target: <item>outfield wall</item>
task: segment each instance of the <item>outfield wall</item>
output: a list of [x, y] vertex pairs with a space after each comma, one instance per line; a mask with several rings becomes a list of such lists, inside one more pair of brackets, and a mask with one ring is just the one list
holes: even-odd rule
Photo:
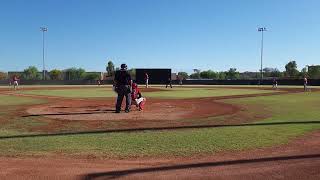
[[[183, 84], [192, 85], [192, 84], [203, 85], [272, 85], [273, 81], [274, 80], [262, 80], [264, 81], [256, 80], [185, 80], [184, 79]], [[303, 79], [281, 79], [277, 80], [278, 84], [279, 85], [303, 85]], [[320, 86], [320, 79], [309, 79], [308, 82], [309, 85], [316, 86]], [[175, 84], [178, 84], [178, 81], [175, 81]]]
[[[96, 85], [98, 84], [96, 80], [21, 80], [20, 79], [19, 84], [24, 85]], [[7, 85], [9, 84], [9, 80], [0, 80], [0, 85]], [[113, 81], [111, 80], [104, 80], [102, 84], [112, 84]]]
[[167, 82], [170, 77], [171, 79], [171, 69], [136, 69], [136, 81], [138, 84], [142, 84], [145, 83], [145, 73], [147, 73], [149, 77], [149, 83], [152, 84], [163, 84]]
[[[261, 84], [259, 80], [183, 80], [182, 84], [191, 85], [260, 85], [258, 84], [265, 85], [272, 85], [272, 80], [263, 80]], [[20, 80], [20, 84], [25, 85], [97, 85], [97, 81], [83, 80]], [[278, 85], [303, 85], [303, 80], [301, 79], [279, 79], [281, 80], [276, 80], [278, 81]], [[307, 81], [309, 81], [309, 85], [316, 86], [320, 86], [320, 79], [311, 79]], [[5, 86], [9, 84], [9, 80], [0, 80], [0, 85]], [[112, 84], [113, 80], [105, 80], [101, 83], [104, 84]], [[175, 80], [171, 82], [174, 84], [179, 84], [179, 80]], [[156, 82], [152, 82], [151, 80], [150, 84], [162, 84], [164, 83]]]

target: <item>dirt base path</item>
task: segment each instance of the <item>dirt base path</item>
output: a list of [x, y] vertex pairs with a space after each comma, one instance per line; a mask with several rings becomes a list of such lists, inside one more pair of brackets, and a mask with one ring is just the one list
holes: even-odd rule
[[187, 158], [153, 159], [110, 160], [94, 159], [75, 159], [59, 157], [41, 158], [10, 158], [0, 157], [0, 163], [1, 168], [0, 175], [0, 179], [92, 179], [96, 180], [101, 179], [217, 179], [226, 180], [241, 179], [245, 180], [250, 179], [279, 179], [302, 180], [300, 179], [316, 180], [320, 180], [320, 131], [317, 131], [295, 140], [289, 144], [276, 147], [240, 152], [234, 152], [220, 153], [210, 156], [191, 157]]

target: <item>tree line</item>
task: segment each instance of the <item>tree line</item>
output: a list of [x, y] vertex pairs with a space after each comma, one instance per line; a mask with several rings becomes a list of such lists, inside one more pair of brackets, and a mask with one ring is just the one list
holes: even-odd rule
[[[227, 71], [223, 71], [219, 72], [211, 70], [202, 71], [198, 69], [193, 69], [194, 72], [189, 75], [188, 73], [184, 72], [178, 72], [178, 76], [184, 79], [208, 79], [225, 80], [229, 79], [231, 80], [242, 79], [246, 80], [247, 79], [260, 79], [261, 77], [261, 72], [251, 72], [247, 71], [242, 73], [238, 72], [236, 68], [231, 68]], [[281, 72], [276, 68], [270, 68], [268, 67], [263, 69], [263, 78], [276, 78], [293, 79], [302, 78], [306, 77], [314, 79], [319, 79], [320, 77], [320, 66], [314, 66], [304, 67], [300, 72], [297, 68], [297, 64], [296, 61], [289, 61], [285, 66], [285, 71]]]
[[[242, 79], [257, 79], [261, 78], [261, 72], [238, 72], [236, 68], [231, 68], [227, 71], [221, 71], [219, 72], [211, 70], [202, 71], [199, 69], [194, 69], [190, 75], [186, 72], [178, 72], [178, 77], [182, 79], [211, 79], [224, 80], [231, 79], [229, 80]], [[320, 66], [313, 66], [305, 67], [300, 71], [297, 69], [297, 65], [296, 61], [289, 61], [285, 66], [285, 71], [281, 72], [276, 68], [267, 68], [269, 67], [263, 69], [263, 78], [301, 78], [305, 77], [316, 79], [320, 79]], [[54, 69], [50, 71], [45, 73], [46, 75], [45, 79], [50, 80], [98, 80], [102, 78], [100, 72], [92, 73], [86, 72], [85, 69], [72, 67], [64, 70]], [[31, 80], [39, 80], [43, 79], [43, 72], [39, 71], [35, 66], [30, 66], [22, 71], [20, 74], [16, 74], [22, 79]], [[115, 71], [119, 69], [115, 67], [112, 61], [108, 61], [106, 65], [106, 70], [107, 74], [106, 77], [112, 79]], [[0, 71], [0, 80], [9, 79], [8, 74]], [[135, 78], [135, 69], [128, 69], [129, 73]]]
[[[38, 70], [37, 67], [33, 66], [29, 66], [29, 67], [25, 69], [21, 72], [15, 72], [10, 75], [11, 77], [8, 77], [8, 74], [0, 71], [0, 80], [3, 80], [11, 78], [14, 75], [18, 76], [20, 79], [31, 80], [40, 80], [44, 79], [49, 80], [98, 80], [103, 79], [100, 72], [86, 72], [86, 70], [82, 68], [78, 68], [74, 67], [62, 70], [56, 69], [54, 69], [48, 72], [43, 73], [43, 72]], [[115, 67], [112, 61], [108, 61], [106, 68], [107, 73], [106, 78], [113, 78], [114, 74], [115, 71], [120, 69]], [[135, 69], [129, 69], [129, 73], [133, 76], [135, 76]], [[45, 73], [45, 78], [43, 77], [44, 75]]]
[[[33, 66], [29, 66], [29, 67], [25, 69], [21, 72], [14, 72], [9, 76], [13, 76], [15, 75], [19, 77], [20, 79], [29, 80], [40, 80], [44, 79], [49, 80], [96, 80], [100, 79], [101, 74], [97, 73], [90, 73], [86, 72], [83, 68], [74, 68], [76, 67], [69, 68], [64, 70], [54, 69], [48, 72], [45, 72], [45, 78], [42, 76], [44, 76], [43, 72], [38, 70], [37, 67]], [[13, 77], [8, 77], [8, 73], [0, 72], [0, 80], [8, 79]]]

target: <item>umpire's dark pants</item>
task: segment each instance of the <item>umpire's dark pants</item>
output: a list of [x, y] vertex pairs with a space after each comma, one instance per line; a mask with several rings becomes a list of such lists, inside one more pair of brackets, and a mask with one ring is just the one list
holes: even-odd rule
[[125, 110], [130, 111], [131, 101], [131, 96], [130, 87], [122, 85], [124, 86], [118, 86], [118, 92], [117, 90], [118, 95], [116, 105], [116, 111], [120, 113], [122, 102], [125, 95], [126, 101], [126, 105]]

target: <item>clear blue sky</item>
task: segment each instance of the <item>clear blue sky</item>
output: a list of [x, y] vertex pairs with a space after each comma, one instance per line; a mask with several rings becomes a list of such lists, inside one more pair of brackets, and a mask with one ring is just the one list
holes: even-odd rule
[[296, 60], [300, 69], [309, 64], [319, 64], [320, 52], [319, 48], [320, 40], [320, 0], [314, 0], [155, 0], [0, 0], [0, 70], [9, 71], [22, 70], [30, 65], [34, 65], [42, 70], [42, 35], [39, 26], [48, 26], [48, 31], [46, 35], [46, 67], [50, 70], [54, 68], [63, 69], [71, 67], [82, 67], [89, 71], [104, 71], [106, 62], [110, 59], [118, 66], [123, 62], [127, 63], [130, 68], [149, 68], [156, 67], [171, 68], [175, 71], [190, 71], [194, 68], [205, 70], [209, 69], [220, 71], [234, 67], [241, 71], [257, 71], [260, 66], [260, 44], [261, 34], [256, 30], [260, 26], [266, 26], [268, 30], [265, 34], [265, 43], [264, 66], [277, 68], [283, 70], [286, 63], [290, 60]]

